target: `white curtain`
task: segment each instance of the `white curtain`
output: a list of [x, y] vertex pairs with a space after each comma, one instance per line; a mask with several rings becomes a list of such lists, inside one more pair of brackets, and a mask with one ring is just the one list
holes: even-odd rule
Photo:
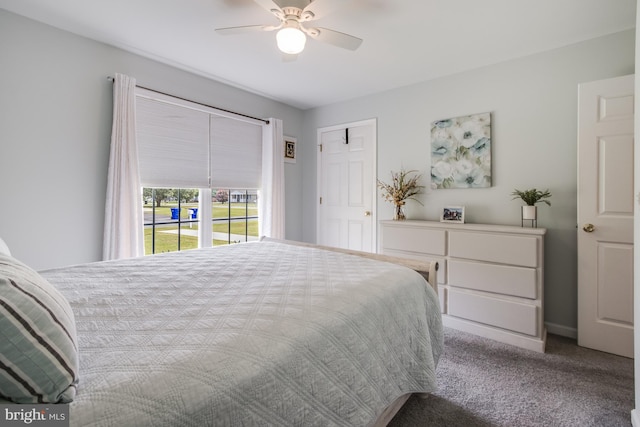
[[262, 167], [262, 179], [258, 202], [259, 216], [259, 235], [263, 236], [281, 239], [285, 239], [285, 196], [284, 173], [284, 141], [282, 120], [270, 118], [268, 125], [263, 126]]
[[142, 200], [141, 188], [138, 165], [138, 155], [136, 141], [135, 102], [135, 78], [116, 73], [114, 78], [113, 119], [106, 199], [105, 221], [103, 247], [103, 259], [107, 260], [134, 257], [144, 255], [144, 242]]

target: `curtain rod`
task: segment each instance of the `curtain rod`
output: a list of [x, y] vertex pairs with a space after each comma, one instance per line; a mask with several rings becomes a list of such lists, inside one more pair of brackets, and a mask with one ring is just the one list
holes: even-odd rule
[[[182, 100], [183, 101], [189, 102], [206, 107], [229, 113], [252, 119], [264, 122], [264, 123], [269, 125], [270, 121], [266, 119], [255, 117], [225, 109], [194, 101], [190, 100], [180, 97], [156, 90], [145, 87], [144, 86], [136, 85], [136, 87], [147, 90], [152, 92]], [[112, 82], [116, 81], [113, 76], [108, 76], [107, 79]]]

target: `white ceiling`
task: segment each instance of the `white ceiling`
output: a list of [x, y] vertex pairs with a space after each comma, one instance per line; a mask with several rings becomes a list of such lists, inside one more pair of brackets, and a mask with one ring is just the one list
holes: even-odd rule
[[[276, 46], [274, 32], [260, 32], [229, 36], [221, 36], [213, 30], [220, 27], [277, 23], [275, 17], [251, 0], [0, 0], [0, 7], [45, 23], [251, 91], [302, 109], [325, 105], [395, 88], [551, 49], [635, 27], [636, 0], [344, 0], [344, 4], [329, 14], [315, 21], [315, 25], [351, 34], [365, 40], [358, 50], [350, 51], [311, 40], [295, 62], [284, 62]], [[288, 0], [276, 0], [280, 5]]]

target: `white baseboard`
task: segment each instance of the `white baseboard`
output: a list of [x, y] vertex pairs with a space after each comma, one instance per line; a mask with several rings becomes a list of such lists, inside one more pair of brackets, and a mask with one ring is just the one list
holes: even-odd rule
[[545, 349], [547, 333], [546, 328], [543, 332], [541, 337], [528, 336], [498, 328], [486, 326], [482, 324], [474, 322], [448, 315], [442, 314], [442, 321], [444, 326], [459, 330], [486, 338], [538, 352], [544, 353]]
[[631, 412], [631, 422], [633, 427], [640, 427], [640, 414], [639, 414], [637, 409], [633, 409]]
[[547, 322], [544, 323], [547, 329], [547, 332], [551, 334], [558, 335], [574, 339], [577, 339], [577, 329], [565, 326]]

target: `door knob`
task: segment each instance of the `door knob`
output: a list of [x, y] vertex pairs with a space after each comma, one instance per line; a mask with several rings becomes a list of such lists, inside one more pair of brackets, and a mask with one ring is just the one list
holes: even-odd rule
[[371, 212], [369, 211], [365, 211], [364, 214], [366, 216], [371, 216]]
[[590, 233], [594, 231], [595, 230], [595, 226], [592, 224], [588, 223], [583, 226], [583, 230], [586, 232]]

